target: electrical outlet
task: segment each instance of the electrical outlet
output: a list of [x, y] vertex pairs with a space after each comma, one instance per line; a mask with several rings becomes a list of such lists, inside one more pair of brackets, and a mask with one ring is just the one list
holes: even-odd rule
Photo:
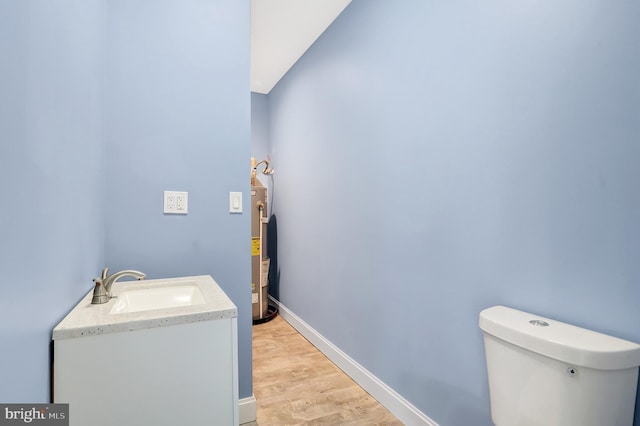
[[166, 195], [166, 205], [165, 212], [174, 212], [176, 209], [176, 196], [172, 193]]
[[177, 192], [176, 195], [176, 209], [178, 213], [180, 213], [184, 214], [188, 213], [188, 193], [186, 192]]
[[169, 214], [188, 214], [188, 192], [164, 191], [164, 207], [163, 212]]

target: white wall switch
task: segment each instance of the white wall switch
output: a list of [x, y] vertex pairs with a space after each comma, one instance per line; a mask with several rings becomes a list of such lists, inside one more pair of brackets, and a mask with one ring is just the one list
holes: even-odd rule
[[188, 192], [168, 191], [164, 191], [164, 207], [163, 212], [169, 214], [188, 214]]
[[230, 192], [229, 195], [229, 209], [230, 213], [242, 213], [242, 192]]

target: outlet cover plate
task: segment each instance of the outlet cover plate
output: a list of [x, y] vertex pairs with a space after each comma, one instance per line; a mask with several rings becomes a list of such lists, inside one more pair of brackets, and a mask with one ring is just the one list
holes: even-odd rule
[[167, 214], [188, 214], [188, 192], [172, 191], [164, 191], [164, 207], [163, 212]]

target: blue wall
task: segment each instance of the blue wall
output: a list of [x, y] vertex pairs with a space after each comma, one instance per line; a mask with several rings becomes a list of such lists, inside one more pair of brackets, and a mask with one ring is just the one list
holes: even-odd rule
[[101, 90], [102, 65], [100, 51], [101, 41], [102, 1], [83, 0], [55, 2], [44, 0], [3, 0], [0, 4], [0, 179], [2, 191], [0, 206], [0, 342], [0, 402], [45, 402], [49, 400], [49, 345], [52, 328], [91, 287], [91, 279], [101, 266], [104, 255], [104, 216], [102, 208], [102, 182], [103, 158], [101, 136], [102, 99]]
[[[243, 191], [245, 200], [249, 197], [250, 109], [249, 81], [250, 3], [230, 0], [200, 1], [105, 0], [0, 1], [0, 174], [4, 190], [0, 212], [0, 262], [2, 293], [0, 300], [0, 340], [0, 402], [36, 402], [49, 400], [49, 341], [52, 328], [92, 286], [91, 280], [105, 264], [115, 270], [132, 267], [146, 272], [150, 278], [211, 273], [239, 308], [239, 379], [241, 399], [252, 395], [250, 287], [249, 216], [228, 214], [228, 191]], [[162, 212], [162, 190], [189, 190], [189, 215], [165, 216]]]
[[264, 160], [271, 151], [269, 143], [269, 132], [268, 95], [251, 92], [251, 155], [258, 161]]
[[443, 426], [491, 425], [482, 335], [477, 325], [481, 309], [502, 304], [640, 342], [640, 220], [640, 83], [640, 3], [632, 1], [443, 2], [393, 2], [378, 0], [355, 0], [269, 95], [270, 136], [278, 177], [275, 210], [279, 223], [280, 301], [353, 358]]
[[[251, 157], [253, 157], [259, 162], [266, 159], [273, 152], [269, 139], [269, 126], [268, 95], [251, 92]], [[268, 202], [268, 212], [271, 213], [274, 193], [274, 185], [275, 175], [263, 175], [264, 165], [259, 165], [257, 168], [256, 178], [263, 186], [267, 188], [269, 201]], [[271, 164], [272, 169], [274, 164]]]
[[[229, 213], [229, 191], [242, 191], [245, 202], [249, 199], [250, 115], [249, 61], [250, 35], [250, 3], [233, 1], [109, 0], [106, 45], [106, 167], [108, 175], [107, 197], [106, 263], [115, 270], [128, 268], [139, 269], [152, 278], [207, 274], [211, 274], [238, 307], [240, 398], [252, 396], [251, 354], [250, 257], [250, 218], [248, 214], [234, 215]], [[163, 215], [163, 190], [189, 191], [189, 214], [185, 216]]]

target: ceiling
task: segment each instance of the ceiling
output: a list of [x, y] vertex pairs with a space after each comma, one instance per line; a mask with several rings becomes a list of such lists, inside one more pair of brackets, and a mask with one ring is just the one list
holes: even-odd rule
[[264, 94], [268, 94], [277, 83], [352, 0], [251, 0], [251, 91]]

